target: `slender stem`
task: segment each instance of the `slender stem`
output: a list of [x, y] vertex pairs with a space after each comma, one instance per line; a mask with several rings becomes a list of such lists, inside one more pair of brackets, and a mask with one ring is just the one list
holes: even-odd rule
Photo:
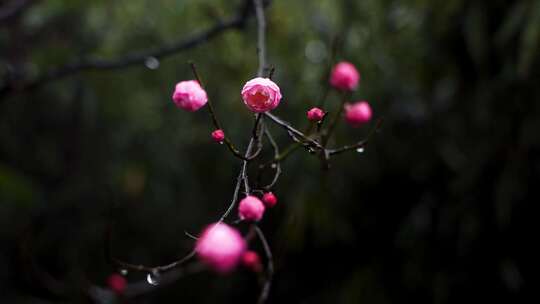
[[327, 130], [326, 135], [325, 133], [322, 140], [323, 146], [327, 147], [326, 146], [341, 117], [345, 103], [346, 103], [350, 96], [350, 93], [343, 93], [341, 102], [335, 116], [333, 118]]
[[257, 303], [262, 304], [267, 300], [269, 293], [273, 277], [274, 271], [273, 256], [269, 245], [261, 229], [256, 225], [254, 225], [254, 228], [258, 237], [262, 244], [267, 259], [266, 278]]
[[293, 127], [288, 123], [282, 120], [278, 117], [268, 112], [267, 112], [263, 114], [272, 121], [285, 129], [291, 134], [299, 138], [306, 143], [307, 143], [311, 146], [318, 149], [324, 149], [324, 147], [317, 141], [312, 139], [307, 136], [302, 132]]
[[[248, 161], [256, 157], [260, 152], [260, 150], [253, 155], [245, 156], [241, 154], [239, 150], [235, 148], [234, 144], [230, 140], [226, 134], [224, 141], [229, 150], [234, 156], [243, 160], [247, 160]], [[209, 113], [211, 117], [213, 124], [216, 129], [223, 129], [221, 124], [217, 117], [212, 101], [209, 97], [207, 102]], [[189, 62], [193, 74], [196, 79], [204, 89], [204, 84], [202, 80], [194, 62]]]
[[266, 25], [265, 17], [264, 13], [263, 0], [253, 0], [254, 2], [255, 9], [258, 27], [258, 40], [257, 44], [258, 60], [259, 64], [257, 74], [258, 77], [263, 77], [266, 64], [266, 39], [265, 35]]
[[377, 120], [376, 124], [370, 131], [365, 139], [351, 145], [346, 145], [342, 147], [334, 149], [329, 149], [328, 151], [329, 155], [334, 155], [342, 153], [347, 151], [356, 150], [360, 148], [364, 148], [373, 136], [381, 127], [383, 122], [383, 118], [381, 118]]

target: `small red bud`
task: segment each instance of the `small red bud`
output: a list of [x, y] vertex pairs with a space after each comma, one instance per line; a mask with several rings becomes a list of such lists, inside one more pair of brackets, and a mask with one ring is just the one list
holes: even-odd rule
[[225, 139], [225, 135], [223, 130], [219, 129], [216, 130], [211, 133], [213, 134], [211, 134], [214, 141], [220, 143]]
[[262, 266], [259, 255], [254, 251], [247, 251], [243, 254], [242, 259], [242, 265], [247, 268], [254, 272], [259, 272], [262, 270]]
[[127, 286], [127, 282], [125, 278], [121, 275], [116, 273], [110, 275], [107, 279], [107, 284], [110, 289], [117, 294], [122, 294], [125, 290]]
[[323, 110], [319, 108], [315, 107], [314, 107], [307, 112], [307, 116], [308, 120], [317, 122], [322, 120], [325, 114]]
[[271, 192], [268, 192], [264, 194], [262, 199], [266, 206], [270, 208], [276, 205], [278, 200], [277, 201], [277, 197]]

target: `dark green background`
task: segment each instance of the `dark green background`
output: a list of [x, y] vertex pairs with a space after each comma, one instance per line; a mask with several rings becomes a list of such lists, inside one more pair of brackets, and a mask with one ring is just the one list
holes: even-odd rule
[[[304, 114], [323, 94], [333, 41], [338, 37], [336, 59], [352, 61], [361, 71], [362, 81], [353, 98], [370, 100], [376, 118], [385, 116], [384, 126], [363, 154], [353, 152], [334, 157], [331, 171], [322, 172], [317, 158], [301, 150], [283, 164], [284, 173], [277, 186], [278, 206], [268, 211], [262, 224], [275, 255], [276, 273], [270, 303], [452, 303], [523, 302], [533, 283], [532, 257], [527, 247], [537, 241], [531, 205], [539, 202], [540, 140], [540, 1], [530, 0], [512, 1], [420, 0], [398, 1], [382, 0], [340, 1], [329, 0], [275, 1], [267, 10], [269, 63], [277, 68], [274, 77], [285, 98], [275, 113], [303, 129], [307, 124]], [[76, 289], [90, 282], [100, 286], [114, 270], [104, 259], [104, 230], [112, 214], [115, 220], [114, 251], [122, 259], [143, 264], [163, 264], [187, 252], [193, 243], [183, 232], [195, 233], [218, 217], [229, 204], [240, 162], [210, 139], [211, 123], [205, 109], [195, 113], [181, 111], [169, 100], [175, 83], [192, 77], [187, 60], [195, 60], [228, 135], [244, 150], [253, 120], [238, 96], [243, 83], [256, 75], [256, 23], [252, 17], [243, 30], [231, 30], [200, 46], [162, 60], [157, 70], [142, 65], [110, 71], [86, 71], [32, 89], [5, 93], [0, 98], [0, 303], [68, 303], [88, 301]], [[35, 1], [20, 14], [0, 22], [0, 84], [38, 76], [48, 69], [84, 57], [117, 58], [129, 52], [160, 46], [212, 26], [217, 18], [234, 16], [241, 1], [219, 0], [184, 1], [162, 0], [68, 1]], [[242, 270], [226, 277], [205, 273], [190, 276], [129, 303], [193, 303], [254, 302], [259, 291], [255, 276]], [[368, 127], [353, 129], [342, 124], [337, 128], [336, 145], [354, 142], [366, 135]], [[33, 265], [69, 286], [68, 291], [44, 285], [35, 274]], [[280, 128], [272, 128], [282, 148], [291, 141]], [[340, 98], [332, 92], [325, 108], [334, 112]], [[143, 280], [144, 274], [129, 274], [129, 281]], [[2, 1], [1, 8], [18, 1]]]

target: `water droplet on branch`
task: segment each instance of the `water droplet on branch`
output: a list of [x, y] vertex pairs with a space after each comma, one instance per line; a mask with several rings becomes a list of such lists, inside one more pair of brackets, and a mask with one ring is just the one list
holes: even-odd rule
[[153, 272], [147, 274], [147, 282], [151, 285], [157, 286], [159, 283], [158, 281], [159, 277], [159, 273], [157, 271], [153, 271]]
[[160, 64], [160, 63], [158, 59], [154, 57], [147, 57], [144, 62], [145, 66], [149, 69], [155, 70], [155, 69], [159, 68]]

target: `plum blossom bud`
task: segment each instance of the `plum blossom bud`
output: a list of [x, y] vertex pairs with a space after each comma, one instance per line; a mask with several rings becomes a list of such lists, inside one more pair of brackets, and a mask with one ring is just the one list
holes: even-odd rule
[[202, 262], [209, 266], [214, 270], [221, 273], [225, 273], [229, 272], [235, 268], [239, 262], [246, 248], [246, 243], [239, 232], [235, 229], [223, 223], [216, 223], [210, 225], [205, 228], [196, 243], [195, 250]]
[[219, 129], [217, 129], [211, 133], [213, 140], [218, 143], [222, 143], [225, 138], [225, 134], [223, 130]]
[[241, 92], [242, 98], [247, 107], [252, 111], [258, 113], [264, 112], [272, 110], [278, 106], [282, 97], [279, 86], [271, 80], [267, 78], [258, 77], [247, 81]]
[[358, 127], [363, 124], [369, 122], [372, 116], [372, 111], [370, 105], [365, 101], [361, 101], [351, 104], [347, 104], [343, 107], [345, 107], [345, 119], [350, 125], [354, 127]]
[[277, 198], [272, 192], [268, 192], [264, 194], [262, 199], [266, 206], [270, 208], [276, 205], [277, 203]]
[[348, 62], [342, 61], [335, 65], [331, 73], [330, 82], [331, 85], [336, 88], [343, 91], [352, 91], [356, 89], [358, 85], [360, 78], [359, 72], [357, 70], [354, 65]]
[[198, 81], [194, 80], [189, 80], [187, 81], [182, 81], [176, 84], [175, 89], [173, 93], [172, 98], [177, 107], [181, 108], [187, 111], [192, 112], [196, 111], [202, 107], [207, 103], [208, 99], [207, 95], [205, 91], [201, 86]]
[[260, 258], [258, 254], [254, 251], [249, 250], [244, 253], [242, 257], [242, 265], [247, 268], [254, 272], [259, 272], [262, 270], [262, 266]]
[[247, 196], [240, 201], [238, 209], [239, 211], [239, 215], [240, 219], [250, 221], [259, 221], [262, 217], [265, 210], [265, 206], [260, 199], [254, 196]]
[[107, 284], [109, 288], [110, 289], [117, 294], [122, 294], [125, 290], [127, 286], [127, 282], [125, 278], [121, 275], [116, 273], [110, 275], [107, 279]]
[[317, 122], [322, 120], [325, 114], [323, 110], [319, 108], [315, 107], [314, 107], [307, 112], [307, 116], [308, 120]]

